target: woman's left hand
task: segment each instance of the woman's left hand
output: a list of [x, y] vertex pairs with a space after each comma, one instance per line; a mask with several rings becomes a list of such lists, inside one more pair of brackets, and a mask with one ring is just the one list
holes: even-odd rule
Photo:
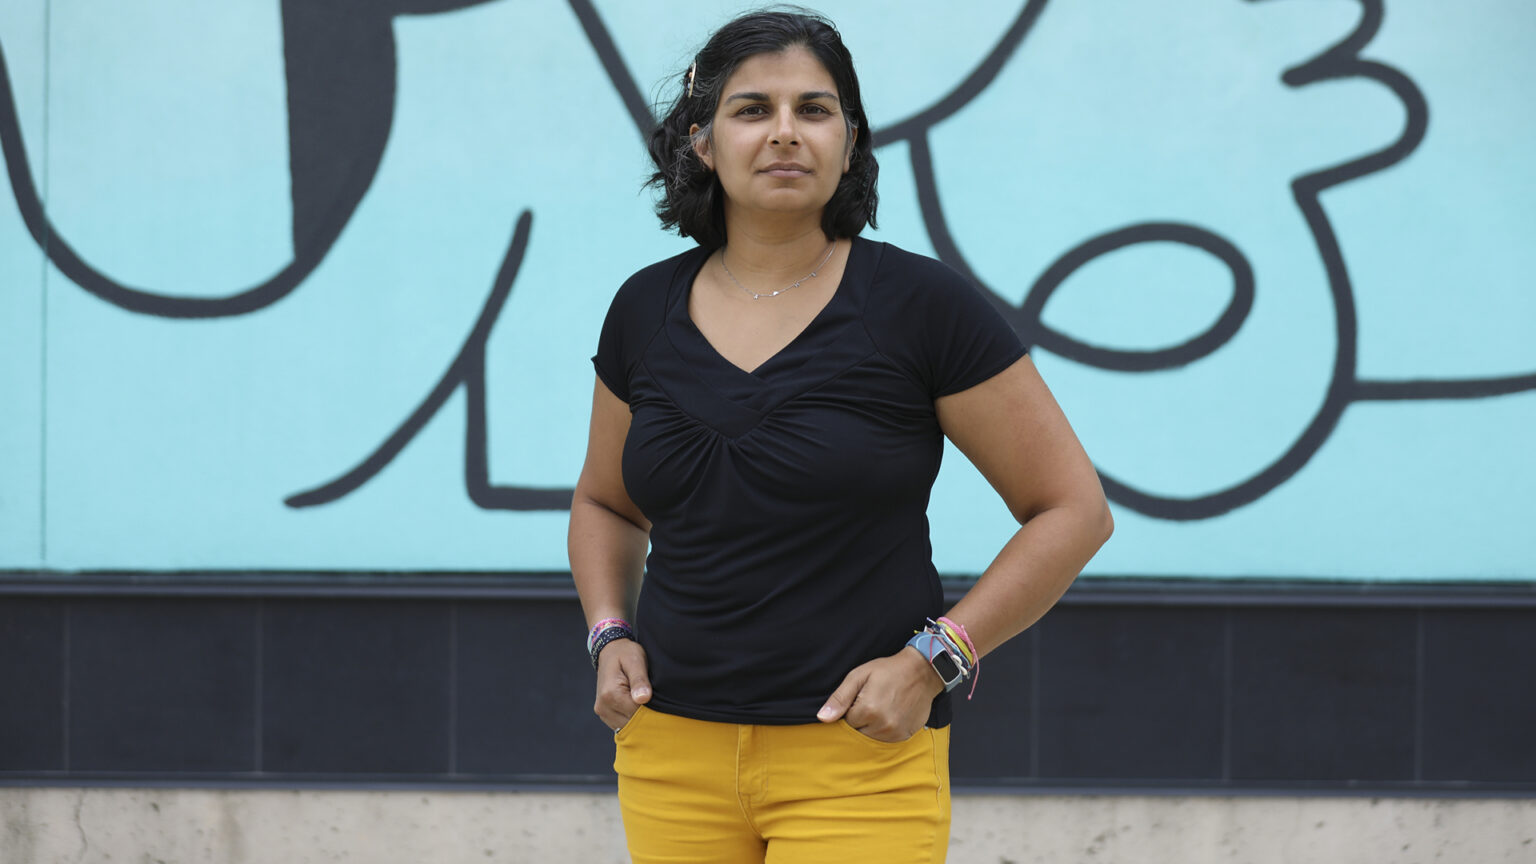
[[867, 662], [851, 670], [817, 714], [818, 720], [829, 723], [844, 719], [856, 730], [873, 739], [889, 742], [903, 741], [915, 734], [927, 723], [934, 698], [943, 690], [943, 682], [919, 652], [905, 647], [896, 654]]

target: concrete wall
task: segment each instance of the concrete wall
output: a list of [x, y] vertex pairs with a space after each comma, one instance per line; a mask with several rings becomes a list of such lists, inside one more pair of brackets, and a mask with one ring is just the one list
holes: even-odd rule
[[[99, 862], [278, 864], [313, 862], [577, 862], [603, 864], [627, 861], [616, 804], [611, 794], [569, 794], [252, 790], [0, 788], [0, 862], [7, 864], [95, 864]], [[1536, 799], [1224, 798], [1105, 796], [956, 796], [950, 861], [971, 864], [1092, 861], [1098, 864], [1274, 864], [1343, 862], [1377, 864], [1536, 862]]]

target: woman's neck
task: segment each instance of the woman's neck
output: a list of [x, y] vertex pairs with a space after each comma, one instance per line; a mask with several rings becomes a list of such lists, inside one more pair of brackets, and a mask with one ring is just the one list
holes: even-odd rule
[[746, 274], [765, 279], [798, 278], [824, 258], [830, 243], [819, 222], [809, 225], [802, 222], [795, 225], [742, 225], [740, 220], [727, 220], [727, 245], [721, 254], [729, 256], [729, 268], [739, 276]]

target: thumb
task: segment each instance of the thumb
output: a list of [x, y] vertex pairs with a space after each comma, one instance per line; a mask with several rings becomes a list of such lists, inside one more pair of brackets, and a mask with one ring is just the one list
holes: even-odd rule
[[636, 704], [644, 704], [650, 700], [652, 691], [643, 657], [635, 659], [625, 656], [621, 661], [621, 670], [628, 684], [631, 697]]
[[829, 697], [824, 705], [817, 713], [817, 719], [825, 723], [833, 722], [843, 717], [861, 689], [867, 676], [867, 671], [861, 666], [849, 672], [843, 681]]

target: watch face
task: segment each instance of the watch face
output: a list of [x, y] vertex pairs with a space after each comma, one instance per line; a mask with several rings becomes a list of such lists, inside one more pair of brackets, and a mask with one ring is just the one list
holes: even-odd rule
[[946, 653], [938, 653], [931, 660], [932, 665], [946, 684], [953, 682], [959, 678], [961, 674], [960, 667], [952, 657]]

